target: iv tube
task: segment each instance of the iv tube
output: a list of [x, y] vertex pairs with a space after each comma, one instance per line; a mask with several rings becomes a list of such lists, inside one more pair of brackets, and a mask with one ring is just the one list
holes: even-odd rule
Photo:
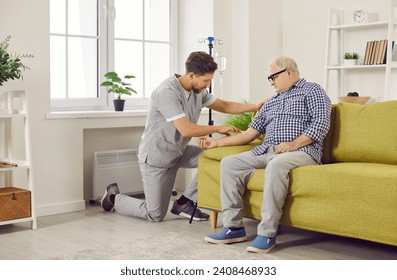
[[219, 52], [217, 53], [216, 54], [216, 61], [218, 65], [218, 69], [220, 74], [220, 86], [221, 94], [220, 98], [223, 99], [223, 74], [226, 69], [226, 57], [224, 53], [223, 52]]

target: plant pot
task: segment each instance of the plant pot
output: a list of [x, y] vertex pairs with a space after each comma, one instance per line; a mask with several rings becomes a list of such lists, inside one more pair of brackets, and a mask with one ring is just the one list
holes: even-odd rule
[[344, 59], [344, 65], [348, 66], [352, 66], [357, 65], [357, 61], [359, 60], [355, 59]]
[[113, 100], [115, 111], [124, 111], [125, 100], [121, 99], [117, 99]]

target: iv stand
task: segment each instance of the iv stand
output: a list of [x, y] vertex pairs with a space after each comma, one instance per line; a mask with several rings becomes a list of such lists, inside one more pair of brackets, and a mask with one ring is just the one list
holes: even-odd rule
[[[209, 55], [212, 56], [213, 42], [217, 43], [220, 45], [221, 45], [223, 44], [222, 40], [216, 39], [213, 37], [206, 37], [208, 38], [199, 39], [198, 42], [200, 43], [204, 43], [207, 41], [208, 41]], [[212, 119], [212, 111], [213, 110], [209, 109], [209, 116], [208, 125], [213, 125], [214, 123], [214, 121]], [[212, 93], [212, 81], [211, 81], [209, 89], [209, 93]]]
[[[206, 38], [197, 40], [199, 41], [199, 43], [207, 42], [205, 41], [208, 40], [209, 54], [211, 57], [212, 55], [213, 43], [214, 41], [221, 45], [224, 43], [220, 40], [217, 40], [213, 38], [215, 37], [210, 37]], [[194, 209], [189, 220], [189, 224], [191, 224], [196, 210], [197, 208], [197, 202], [194, 202]], [[214, 123], [214, 121], [212, 119], [212, 111], [213, 110], [209, 109], [209, 116], [208, 125], [213, 125]], [[212, 81], [211, 81], [209, 89], [209, 93], [212, 93]], [[211, 135], [210, 136], [211, 138]]]

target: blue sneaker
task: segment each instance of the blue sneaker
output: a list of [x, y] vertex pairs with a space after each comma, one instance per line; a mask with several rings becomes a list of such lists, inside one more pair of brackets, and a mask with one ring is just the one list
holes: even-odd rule
[[233, 231], [226, 227], [223, 230], [217, 234], [213, 234], [206, 236], [204, 240], [210, 243], [219, 244], [227, 244], [232, 243], [243, 242], [247, 240], [245, 229], [244, 227], [238, 230]]
[[247, 250], [247, 251], [252, 252], [259, 253], [263, 253], [267, 254], [276, 244], [276, 237], [272, 238], [268, 238], [264, 236], [258, 235], [257, 235], [255, 239], [248, 245]]

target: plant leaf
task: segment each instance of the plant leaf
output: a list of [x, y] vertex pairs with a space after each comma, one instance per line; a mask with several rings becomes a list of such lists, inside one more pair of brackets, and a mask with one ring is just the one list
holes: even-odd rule
[[131, 95], [131, 92], [129, 90], [121, 88], [118, 88], [121, 90], [119, 92], [122, 94]]
[[129, 87], [127, 87], [125, 88], [135, 93], [137, 93], [135, 90]]
[[250, 123], [252, 121], [253, 115], [252, 113], [241, 113], [239, 114], [231, 114], [227, 116], [225, 123], [225, 125], [235, 126], [236, 127], [243, 131], [247, 130]]
[[101, 82], [100, 86], [112, 86], [113, 84], [113, 83], [109, 81], [106, 81], [102, 83]]
[[118, 74], [114, 72], [109, 72], [104, 75], [104, 76], [109, 79], [111, 79], [119, 76], [118, 75]]

